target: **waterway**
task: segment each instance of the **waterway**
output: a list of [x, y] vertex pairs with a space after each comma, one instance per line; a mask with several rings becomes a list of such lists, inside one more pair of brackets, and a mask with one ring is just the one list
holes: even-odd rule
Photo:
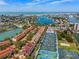
[[23, 30], [24, 29], [18, 28], [16, 28], [16, 29], [4, 32], [0, 33], [0, 41], [2, 41], [6, 38], [12, 38], [17, 35], [17, 34]]
[[0, 12], [0, 15], [11, 15], [9, 16], [13, 15], [12, 16], [24, 14], [22, 15], [31, 15], [44, 14], [64, 14], [68, 13], [66, 14], [70, 13], [74, 14], [79, 12]]
[[55, 24], [55, 21], [44, 16], [42, 16], [38, 17], [38, 19], [36, 21], [37, 24], [44, 25], [51, 24]]

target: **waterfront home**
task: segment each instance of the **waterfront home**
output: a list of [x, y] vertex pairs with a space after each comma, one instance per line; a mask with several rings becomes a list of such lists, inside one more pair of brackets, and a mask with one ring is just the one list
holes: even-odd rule
[[32, 26], [30, 27], [27, 29], [26, 29], [22, 32], [21, 32], [11, 40], [16, 41], [17, 41], [25, 37], [27, 32], [31, 31], [33, 28]]
[[10, 43], [7, 39], [6, 41], [0, 42], [0, 46], [8, 45]]
[[17, 41], [25, 37], [27, 35], [23, 32], [20, 33], [11, 40], [16, 41]]
[[33, 28], [33, 26], [28, 27], [30, 28], [24, 30], [23, 32], [27, 33], [28, 32], [32, 30]]

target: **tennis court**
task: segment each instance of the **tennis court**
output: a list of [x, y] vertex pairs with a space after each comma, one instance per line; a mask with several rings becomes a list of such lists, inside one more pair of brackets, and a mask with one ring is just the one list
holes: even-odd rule
[[50, 30], [47, 30], [47, 31], [41, 43], [39, 53], [38, 51], [37, 59], [57, 59], [57, 54], [56, 41], [56, 36], [55, 32], [50, 32]]

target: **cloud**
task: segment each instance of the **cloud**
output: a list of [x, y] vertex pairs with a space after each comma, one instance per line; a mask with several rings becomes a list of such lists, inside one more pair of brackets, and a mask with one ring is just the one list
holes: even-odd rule
[[31, 2], [25, 4], [28, 5], [39, 5], [47, 3], [52, 0], [34, 0]]
[[[57, 1], [49, 0], [34, 0], [31, 2], [25, 4], [28, 5], [35, 5], [48, 4], [54, 4], [52, 5], [57, 4], [61, 4], [67, 2], [71, 2], [76, 1], [74, 0], [61, 0]], [[76, 0], [77, 1], [79, 0]]]
[[36, 2], [42, 1], [40, 0], [32, 0]]
[[37, 2], [41, 2], [52, 1], [50, 0], [34, 0], [33, 1]]
[[40, 3], [35, 2], [29, 2], [31, 3], [26, 3], [26, 5], [36, 5]]
[[67, 2], [71, 2], [75, 0], [62, 0], [60, 1], [56, 1], [49, 3], [52, 4], [61, 4]]
[[4, 0], [0, 0], [0, 5], [7, 5], [7, 4]]

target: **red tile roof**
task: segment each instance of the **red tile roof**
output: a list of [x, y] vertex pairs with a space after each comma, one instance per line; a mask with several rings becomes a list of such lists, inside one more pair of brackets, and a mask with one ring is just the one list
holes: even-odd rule
[[15, 38], [14, 36], [13, 41], [17, 41], [21, 39], [27, 35], [23, 32], [19, 33]]
[[13, 56], [11, 59], [15, 59], [17, 58]]
[[32, 25], [31, 28], [30, 26], [27, 30], [26, 28], [23, 32], [21, 32], [11, 40], [16, 41], [17, 41], [21, 39], [27, 35], [25, 34], [33, 29]]
[[23, 32], [27, 33], [28, 32], [32, 30], [34, 28], [32, 26], [30, 27], [29, 28], [24, 30]]
[[7, 55], [7, 54], [12, 52], [16, 47], [17, 46], [13, 45], [9, 47], [4, 50], [0, 51], [0, 57], [3, 57]]
[[[38, 31], [34, 36], [31, 41], [24, 46], [22, 50], [21, 54], [28, 55], [30, 55], [36, 44], [41, 35], [44, 31], [45, 27], [40, 27], [40, 29]], [[35, 44], [35, 42], [36, 42], [36, 43]]]
[[6, 41], [0, 42], [0, 46], [7, 45], [10, 43], [8, 40]]

